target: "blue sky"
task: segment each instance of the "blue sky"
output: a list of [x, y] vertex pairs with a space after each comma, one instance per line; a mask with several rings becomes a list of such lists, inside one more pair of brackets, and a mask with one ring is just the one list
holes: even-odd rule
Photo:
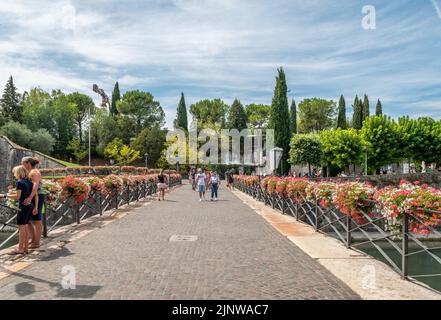
[[[341, 93], [346, 97], [349, 116], [352, 111], [350, 107], [355, 95], [369, 94], [372, 111], [377, 98], [382, 99], [385, 112], [394, 117], [401, 115], [441, 117], [441, 0], [340, 0], [336, 1], [314, 0], [173, 0], [121, 1], [105, 0], [49, 1], [18, 0], [0, 2], [0, 81], [5, 82], [11, 73], [21, 91], [38, 86], [47, 90], [59, 88], [67, 92], [78, 91], [91, 95], [98, 101], [91, 89], [93, 83], [97, 83], [110, 94], [114, 83], [118, 80], [123, 91], [137, 89], [151, 91], [166, 111], [168, 126], [172, 123], [181, 90], [185, 93], [188, 106], [202, 98], [222, 98], [229, 104], [237, 97], [244, 103], [270, 103], [275, 83], [276, 70], [280, 65], [285, 68], [291, 98], [300, 99], [314, 96], [337, 100]], [[362, 29], [362, 8], [366, 5], [374, 5], [377, 16], [377, 30]]]

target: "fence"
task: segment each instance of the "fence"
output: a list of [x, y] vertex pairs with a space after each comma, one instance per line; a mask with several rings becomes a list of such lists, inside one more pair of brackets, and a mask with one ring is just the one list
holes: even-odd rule
[[[315, 230], [337, 238], [348, 248], [364, 252], [387, 263], [404, 279], [414, 278], [419, 280], [441, 276], [441, 247], [438, 241], [426, 241], [420, 236], [411, 232], [409, 226], [410, 219], [423, 223], [418, 216], [403, 215], [402, 227], [399, 234], [386, 229], [385, 216], [376, 208], [377, 212], [368, 214], [363, 212], [362, 221], [356, 221], [349, 215], [342, 214], [336, 207], [323, 208], [316, 200], [312, 202], [297, 194], [292, 199], [269, 193], [259, 185], [249, 186], [235, 180], [235, 187], [241, 191], [266, 204], [286, 215], [290, 215], [298, 221], [312, 226]], [[430, 262], [430, 268], [415, 267], [422, 254], [427, 254]], [[429, 226], [431, 236], [441, 241], [441, 232]], [[414, 258], [412, 271], [423, 271], [418, 273], [412, 273], [409, 269], [409, 258]], [[441, 212], [429, 211], [433, 214], [441, 216]], [[438, 281], [436, 288], [441, 291], [441, 285]]]
[[[71, 198], [65, 200], [54, 205], [50, 205], [46, 202], [44, 208], [43, 221], [43, 237], [47, 237], [50, 232], [58, 227], [74, 223], [80, 224], [82, 220], [95, 215], [101, 215], [106, 211], [113, 209], [117, 209], [122, 205], [129, 204], [154, 195], [157, 191], [157, 185], [153, 182], [136, 183], [132, 188], [125, 186], [121, 193], [115, 192], [111, 194], [105, 194], [97, 192], [91, 192], [87, 200], [80, 204], [76, 204]], [[9, 245], [12, 240], [18, 233], [18, 227], [16, 223], [17, 209], [8, 206], [4, 200], [0, 204], [0, 233], [7, 234], [7, 237], [0, 242], [0, 249]], [[170, 177], [169, 186], [172, 187], [181, 184], [182, 180]]]

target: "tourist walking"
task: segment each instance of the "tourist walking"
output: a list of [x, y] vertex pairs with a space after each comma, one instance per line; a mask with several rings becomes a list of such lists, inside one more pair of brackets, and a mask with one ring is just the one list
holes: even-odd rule
[[25, 204], [25, 200], [31, 195], [33, 187], [33, 183], [28, 179], [28, 173], [24, 166], [20, 165], [13, 169], [13, 174], [16, 180], [16, 191], [8, 193], [8, 198], [18, 201], [17, 223], [19, 230], [19, 240], [18, 249], [12, 251], [7, 254], [14, 255], [27, 254], [29, 245], [28, 225], [31, 218], [32, 212], [34, 208], [34, 203], [38, 207], [38, 197], [35, 197], [35, 202], [30, 201], [32, 202], [28, 205]]
[[40, 162], [39, 158], [31, 157], [24, 157], [21, 162], [22, 166], [27, 170], [29, 179], [33, 185], [31, 194], [25, 199], [24, 203], [26, 206], [30, 205], [33, 200], [37, 197], [38, 199], [38, 205], [34, 203], [34, 206], [32, 214], [30, 218], [30, 222], [28, 225], [28, 230], [31, 241], [30, 248], [35, 249], [39, 248], [43, 229], [43, 225], [42, 221], [43, 217], [43, 210], [45, 198], [45, 194], [42, 185], [42, 179], [41, 174], [37, 167]]
[[205, 201], [206, 183], [206, 175], [202, 170], [200, 167], [196, 176], [196, 181], [198, 189], [200, 202]]
[[167, 187], [166, 178], [166, 177], [163, 173], [163, 169], [161, 169], [159, 174], [158, 177], [158, 182], [157, 186], [158, 190], [158, 201], [161, 201], [161, 198], [164, 202], [165, 195], [165, 191]]
[[234, 183], [233, 174], [233, 170], [229, 170], [227, 171], [226, 172], [225, 177], [227, 184], [228, 189], [231, 191], [233, 190], [233, 181]]
[[220, 185], [220, 178], [216, 171], [215, 171], [213, 172], [212, 172], [210, 180], [211, 186], [211, 201], [217, 201], [218, 197], [218, 189]]

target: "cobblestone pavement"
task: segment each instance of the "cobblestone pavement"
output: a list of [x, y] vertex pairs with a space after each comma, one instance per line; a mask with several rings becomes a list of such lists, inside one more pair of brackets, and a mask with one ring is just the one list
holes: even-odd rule
[[[168, 195], [166, 202], [155, 202], [129, 215], [66, 245], [63, 249], [43, 260], [34, 263], [27, 268], [0, 281], [0, 299], [358, 299], [357, 295], [348, 287], [269, 225], [266, 221], [224, 188], [220, 190], [220, 202], [199, 202], [197, 195], [187, 184]], [[63, 268], [68, 272], [72, 266], [76, 272], [76, 289], [62, 289]], [[171, 235], [197, 235], [197, 240], [193, 242], [169, 242]]]

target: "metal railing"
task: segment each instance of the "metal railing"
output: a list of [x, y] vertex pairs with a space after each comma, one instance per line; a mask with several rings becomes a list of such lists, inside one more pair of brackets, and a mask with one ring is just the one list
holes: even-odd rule
[[[50, 205], [45, 201], [43, 217], [43, 237], [47, 237], [50, 232], [59, 227], [74, 223], [79, 224], [85, 219], [97, 215], [101, 215], [105, 212], [113, 209], [117, 209], [121, 206], [130, 204], [155, 195], [157, 191], [157, 184], [153, 182], [136, 183], [133, 187], [125, 186], [120, 193], [116, 192], [109, 194], [94, 192], [90, 193], [88, 199], [80, 204], [76, 204], [71, 198], [65, 200], [54, 205]], [[0, 243], [0, 250], [9, 245], [18, 232], [18, 227], [16, 224], [16, 218], [18, 209], [9, 207], [4, 200], [0, 202], [0, 233], [6, 235]], [[183, 180], [179, 179], [169, 178], [169, 186], [173, 187], [181, 184]]]
[[[399, 233], [388, 230], [385, 215], [381, 213], [381, 207], [375, 206], [372, 213], [361, 212], [361, 219], [355, 220], [349, 215], [344, 214], [334, 207], [323, 208], [317, 201], [309, 201], [304, 197], [296, 193], [294, 199], [283, 197], [277, 194], [270, 194], [259, 185], [249, 186], [235, 180], [234, 187], [284, 214], [292, 216], [298, 221], [311, 226], [317, 231], [331, 236], [339, 240], [348, 248], [365, 253], [386, 263], [404, 279], [414, 278], [415, 279], [441, 276], [441, 244], [441, 232], [432, 226], [426, 227], [434, 241], [430, 241], [410, 231], [410, 220], [423, 223], [422, 219], [414, 215], [404, 214], [401, 223], [401, 229]], [[427, 254], [431, 262], [431, 269], [421, 273], [411, 273], [409, 267], [409, 261], [411, 257], [417, 259], [419, 254]], [[441, 220], [441, 212], [430, 211], [431, 214], [440, 215]]]

